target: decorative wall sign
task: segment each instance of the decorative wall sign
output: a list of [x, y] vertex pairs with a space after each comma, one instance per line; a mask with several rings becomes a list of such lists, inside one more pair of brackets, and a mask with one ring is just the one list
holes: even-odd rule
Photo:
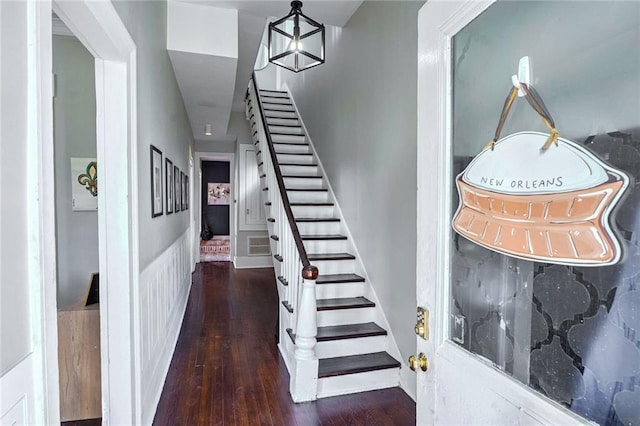
[[459, 234], [480, 245], [501, 253], [528, 260], [568, 265], [599, 266], [617, 263], [621, 257], [621, 246], [609, 223], [609, 215], [630, 183], [626, 174], [606, 164], [580, 145], [556, 136], [556, 145], [544, 151], [540, 148], [548, 145], [549, 135], [536, 132], [521, 132], [502, 138], [480, 153], [456, 179], [460, 201], [452, 226]]
[[208, 205], [230, 205], [230, 183], [208, 183], [207, 202]]
[[70, 158], [71, 168], [71, 184], [72, 206], [72, 211], [94, 211], [98, 209], [98, 199], [97, 201], [98, 189], [97, 163], [95, 158]]
[[162, 152], [151, 144], [150, 149], [151, 156], [150, 158], [151, 180], [151, 197], [152, 217], [156, 217], [163, 214], [163, 202], [162, 179]]
[[166, 214], [173, 214], [174, 204], [174, 190], [175, 190], [173, 182], [173, 165], [172, 161], [167, 158], [165, 160], [165, 181], [166, 203]]

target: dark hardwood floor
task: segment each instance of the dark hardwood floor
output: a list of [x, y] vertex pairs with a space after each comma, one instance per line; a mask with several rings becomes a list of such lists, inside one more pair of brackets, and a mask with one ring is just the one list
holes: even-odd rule
[[415, 425], [415, 403], [401, 390], [397, 388], [323, 399], [311, 403], [293, 404], [288, 391], [289, 376], [277, 348], [274, 335], [278, 306], [276, 283], [272, 269], [254, 269], [234, 270], [230, 262], [199, 263], [193, 276], [193, 284], [183, 325], [154, 421], [154, 425], [355, 425]]

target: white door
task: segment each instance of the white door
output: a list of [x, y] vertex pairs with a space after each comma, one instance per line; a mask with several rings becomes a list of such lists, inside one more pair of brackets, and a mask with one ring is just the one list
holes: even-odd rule
[[239, 147], [240, 157], [240, 182], [239, 205], [240, 213], [239, 230], [244, 231], [261, 231], [267, 229], [264, 208], [264, 204], [262, 195], [261, 180], [257, 164], [255, 151], [253, 145], [243, 144]]
[[[454, 179], [493, 136], [521, 57], [530, 56], [531, 82], [543, 98], [561, 136], [582, 145], [638, 182], [640, 171], [640, 2], [558, 2], [428, 1], [418, 16], [418, 203], [417, 302], [430, 311], [429, 340], [417, 337], [417, 352], [425, 354], [430, 366], [426, 372], [418, 370], [417, 423], [421, 425], [442, 424], [512, 425], [517, 424], [640, 424], [640, 232], [640, 191], [633, 182], [610, 223], [621, 243], [625, 257], [618, 265], [600, 267], [576, 267], [529, 261], [498, 254], [455, 234], [450, 225], [459, 200]], [[524, 98], [518, 98], [503, 129], [503, 135], [524, 131], [549, 132]]]

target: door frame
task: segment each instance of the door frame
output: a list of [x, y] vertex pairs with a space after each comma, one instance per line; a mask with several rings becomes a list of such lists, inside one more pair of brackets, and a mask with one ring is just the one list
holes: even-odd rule
[[[467, 351], [446, 339], [449, 334], [450, 268], [449, 256], [450, 248], [452, 188], [451, 176], [452, 92], [452, 65], [451, 60], [453, 36], [490, 6], [496, 0], [476, 0], [461, 2], [438, 1], [430, 0], [420, 10], [418, 16], [418, 117], [417, 158], [418, 162], [417, 181], [417, 273], [416, 294], [418, 306], [426, 307], [430, 312], [430, 339], [426, 341], [416, 337], [417, 352], [424, 352], [429, 360], [429, 371], [417, 375], [417, 424], [438, 424], [443, 422], [441, 415], [449, 410], [449, 414], [463, 421], [487, 422], [488, 418], [482, 416], [495, 416], [489, 420], [498, 423], [506, 421], [505, 413], [522, 422], [539, 422], [543, 424], [580, 424], [586, 420], [493, 367], [490, 362]], [[453, 372], [465, 383], [455, 388]], [[446, 392], [453, 389], [462, 391], [454, 397]]]
[[[56, 13], [95, 58], [97, 160], [100, 165], [100, 189], [98, 196], [99, 271], [103, 282], [109, 284], [101, 288], [100, 330], [101, 334], [102, 419], [104, 424], [126, 424], [139, 423], [140, 411], [139, 360], [135, 353], [140, 331], [136, 328], [137, 284], [139, 276], [138, 253], [137, 124], [136, 46], [111, 2], [53, 0], [33, 3], [38, 5], [40, 17], [37, 25], [39, 61], [50, 66], [38, 69], [39, 83], [43, 94], [54, 93], [50, 68], [52, 53], [51, 10]], [[45, 316], [40, 320], [45, 331], [45, 376], [48, 380], [47, 393], [47, 424], [59, 424], [59, 385], [57, 351], [55, 236], [50, 225], [54, 215], [44, 213], [54, 211], [55, 203], [52, 195], [39, 201], [40, 221], [40, 237], [43, 242], [42, 257], [45, 264], [42, 282]], [[53, 177], [53, 111], [51, 97], [43, 96], [38, 104], [40, 142], [43, 152], [38, 165], [41, 192], [54, 195]]]
[[230, 205], [230, 217], [229, 221], [230, 239], [230, 261], [233, 263], [236, 255], [236, 241], [237, 237], [236, 222], [237, 197], [236, 180], [235, 153], [195, 152], [195, 164], [198, 174], [196, 191], [194, 191], [194, 212], [197, 212], [198, 216], [195, 220], [193, 254], [197, 253], [196, 259], [199, 263], [200, 247], [200, 232], [202, 224], [202, 209], [201, 196], [203, 187], [202, 176], [202, 161], [221, 161], [230, 163], [230, 181], [232, 202]]

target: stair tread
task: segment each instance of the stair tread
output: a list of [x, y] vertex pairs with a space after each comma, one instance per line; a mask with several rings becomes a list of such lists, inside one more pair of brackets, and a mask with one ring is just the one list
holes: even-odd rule
[[311, 234], [307, 235], [301, 235], [301, 239], [304, 240], [345, 240], [348, 238], [344, 235], [338, 234], [316, 234], [312, 235]]
[[341, 260], [351, 260], [357, 258], [353, 255], [348, 253], [316, 253], [312, 254], [308, 254], [309, 261], [320, 261]]
[[319, 275], [316, 281], [316, 284], [345, 283], [354, 282], [364, 282], [365, 278], [360, 276], [356, 274], [330, 274], [326, 275]]
[[[295, 146], [308, 146], [309, 144], [308, 142], [304, 141], [304, 142], [284, 141], [274, 141], [273, 143], [274, 145]], [[303, 136], [305, 135], [297, 134], [289, 134], [292, 136]]]
[[295, 218], [295, 221], [298, 222], [312, 223], [315, 222], [339, 222], [340, 220], [341, 219], [332, 217], [324, 218], [318, 218], [302, 217], [298, 217], [300, 218]]
[[319, 361], [318, 378], [322, 378], [380, 370], [400, 367], [400, 362], [386, 352], [372, 353], [320, 359]]
[[[387, 331], [373, 322], [367, 323], [351, 324], [332, 326], [318, 327], [316, 338], [317, 342], [321, 342], [357, 338], [387, 335]], [[286, 329], [295, 344], [295, 335], [291, 331], [291, 329]]]
[[374, 307], [375, 303], [365, 298], [366, 297], [358, 296], [360, 297], [341, 298], [325, 299], [321, 299], [317, 300], [317, 311], [334, 310], [344, 309], [359, 308], [363, 308]]
[[291, 152], [280, 152], [276, 151], [276, 154], [281, 155], [286, 155], [305, 156], [312, 156], [313, 154], [314, 153], [309, 153]]
[[281, 177], [285, 178], [289, 178], [308, 179], [322, 179], [322, 176], [312, 175], [284, 175]]
[[286, 188], [287, 191], [293, 191], [302, 192], [306, 191], [311, 192], [328, 192], [328, 189], [326, 188]]
[[328, 202], [292, 202], [289, 204], [293, 207], [294, 206], [334, 206], [334, 203]]
[[279, 165], [282, 166], [299, 166], [312, 167], [316, 167], [317, 165], [318, 164], [308, 163], [293, 163], [283, 162], [279, 162]]

